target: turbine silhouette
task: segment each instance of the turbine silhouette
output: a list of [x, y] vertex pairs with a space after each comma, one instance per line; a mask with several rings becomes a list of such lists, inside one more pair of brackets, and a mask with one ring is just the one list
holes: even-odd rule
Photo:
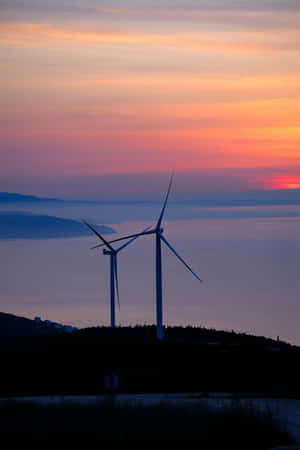
[[[103, 250], [103, 254], [110, 256], [110, 301], [111, 323], [111, 327], [116, 327], [115, 314], [115, 294], [117, 294], [117, 298], [119, 309], [120, 309], [119, 289], [118, 274], [118, 270], [117, 257], [118, 253], [126, 247], [136, 239], [137, 239], [138, 235], [135, 236], [126, 243], [117, 249], [113, 248], [108, 241], [106, 241], [104, 237], [94, 229], [95, 228], [83, 219], [83, 223], [104, 243], [102, 244], [108, 248]], [[150, 228], [148, 227], [144, 232]]]
[[[167, 192], [160, 215], [155, 228], [149, 231], [145, 230], [140, 233], [127, 236], [110, 241], [108, 244], [126, 239], [135, 238], [142, 236], [154, 234], [155, 235], [156, 255], [156, 301], [157, 339], [161, 340], [163, 337], [163, 312], [162, 289], [162, 266], [161, 243], [162, 240], [169, 249], [190, 272], [201, 282], [203, 281], [199, 277], [184, 260], [175, 250], [163, 235], [163, 229], [161, 226], [168, 200], [173, 180], [174, 173], [172, 173], [169, 184]], [[102, 244], [92, 247], [95, 248], [102, 246]]]

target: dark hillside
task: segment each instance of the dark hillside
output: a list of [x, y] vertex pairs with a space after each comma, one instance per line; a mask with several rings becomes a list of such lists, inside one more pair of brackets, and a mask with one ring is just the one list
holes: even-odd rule
[[2, 364], [0, 375], [0, 394], [4, 396], [20, 394], [38, 395], [43, 394], [95, 394], [105, 392], [104, 375], [113, 372], [119, 376], [120, 382], [118, 390], [122, 392], [203, 392], [261, 393], [265, 395], [300, 396], [300, 348], [295, 346], [265, 338], [230, 332], [188, 327], [169, 327], [165, 329], [165, 338], [161, 343], [155, 339], [155, 326], [110, 328], [106, 327], [84, 329], [68, 334], [62, 330], [54, 335], [29, 335], [20, 337], [20, 325], [13, 338], [12, 327], [10, 337], [0, 339], [0, 356]]
[[33, 336], [52, 335], [58, 332], [53, 328], [47, 327], [41, 323], [37, 323], [33, 320], [27, 318], [21, 317], [11, 314], [0, 312], [0, 338], [13, 338], [28, 336]]
[[[164, 328], [164, 338], [162, 342], [172, 344], [204, 344], [213, 347], [217, 347], [222, 345], [235, 346], [245, 345], [270, 347], [277, 348], [292, 348], [291, 344], [282, 341], [276, 340], [262, 336], [255, 336], [244, 333], [240, 333], [233, 331], [226, 331], [213, 329], [202, 327], [190, 327], [172, 326]], [[152, 326], [118, 327], [114, 329], [107, 327], [93, 327], [77, 330], [76, 335], [88, 342], [114, 344], [156, 343], [156, 326]]]

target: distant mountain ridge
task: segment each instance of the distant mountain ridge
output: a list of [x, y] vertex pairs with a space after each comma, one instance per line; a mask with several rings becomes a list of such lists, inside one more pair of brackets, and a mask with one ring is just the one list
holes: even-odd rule
[[54, 198], [41, 198], [36, 196], [30, 195], [26, 195], [15, 193], [4, 192], [0, 192], [0, 204], [3, 203], [17, 203], [22, 202], [20, 203], [27, 202], [63, 202], [63, 200]]
[[[184, 198], [174, 199], [170, 202], [174, 205], [196, 206], [205, 208], [228, 207], [264, 206], [295, 205], [300, 205], [300, 189], [278, 189], [276, 190], [246, 190], [233, 192], [231, 191], [209, 191], [201, 193], [197, 195], [188, 195]], [[124, 204], [135, 205], [142, 204], [155, 205], [161, 203], [161, 200], [147, 199], [124, 198], [107, 200], [100, 199], [96, 200], [75, 200], [64, 200], [56, 198], [39, 197], [34, 195], [27, 195], [16, 193], [4, 192], [0, 192], [0, 205], [19, 203], [33, 203], [37, 204], [42, 203], [79, 204], [83, 203], [88, 204], [117, 204], [115, 205]]]

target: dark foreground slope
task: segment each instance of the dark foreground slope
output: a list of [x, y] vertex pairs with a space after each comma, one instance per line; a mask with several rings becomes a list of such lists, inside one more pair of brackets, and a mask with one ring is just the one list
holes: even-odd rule
[[102, 441], [112, 440], [149, 442], [149, 441], [193, 441], [199, 443], [201, 448], [207, 450], [218, 450], [222, 449], [239, 450], [267, 450], [271, 448], [293, 443], [293, 438], [289, 433], [285, 424], [280, 422], [274, 413], [254, 407], [249, 404], [242, 405], [237, 402], [214, 409], [201, 401], [192, 405], [174, 405], [166, 403], [156, 405], [134, 404], [123, 404], [105, 401], [89, 404], [82, 404], [65, 401], [55, 404], [44, 404], [34, 402], [9, 400], [0, 404], [0, 423], [1, 443], [6, 442], [6, 437], [11, 447], [13, 438], [22, 433], [22, 445], [25, 438], [43, 443], [52, 438], [56, 446], [65, 436], [67, 447], [74, 443], [78, 444], [82, 440], [85, 448], [91, 443], [93, 448]]
[[43, 323], [40, 322], [38, 323], [33, 320], [23, 317], [21, 317], [11, 314], [0, 312], [0, 343], [2, 338], [16, 338], [18, 337], [23, 338], [27, 336], [35, 336], [52, 335], [57, 334], [57, 329], [52, 327], [48, 327]]
[[155, 327], [125, 327], [113, 329], [103, 327], [80, 330], [71, 334], [63, 333], [52, 336], [38, 336], [10, 337], [0, 339], [0, 356], [2, 369], [0, 373], [0, 392], [1, 396], [21, 394], [35, 395], [44, 394], [96, 394], [105, 392], [104, 379], [106, 374], [113, 372], [120, 378], [118, 392], [212, 392], [259, 393], [269, 395], [300, 396], [300, 348], [291, 345], [269, 339], [230, 332], [193, 328], [172, 327], [165, 330], [166, 337], [161, 343], [155, 340]]

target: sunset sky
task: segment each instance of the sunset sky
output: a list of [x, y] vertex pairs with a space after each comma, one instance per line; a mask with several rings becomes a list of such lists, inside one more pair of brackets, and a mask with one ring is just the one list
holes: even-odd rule
[[[40, 195], [55, 195], [67, 198], [105, 198], [104, 194], [97, 191], [100, 179], [130, 179], [133, 186], [139, 186], [143, 175], [153, 179], [174, 169], [191, 188], [212, 190], [213, 179], [217, 190], [266, 189], [298, 189], [300, 185], [300, 6], [299, 0], [56, 0], [0, 0], [0, 68], [1, 72], [0, 133], [0, 190]], [[110, 191], [119, 191], [114, 182]]]

